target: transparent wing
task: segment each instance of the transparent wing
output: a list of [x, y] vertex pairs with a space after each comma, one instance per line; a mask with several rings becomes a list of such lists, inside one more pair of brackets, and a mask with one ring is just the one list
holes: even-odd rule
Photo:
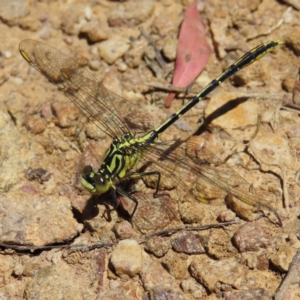
[[45, 76], [53, 83], [61, 87], [63, 91], [84, 114], [90, 119], [104, 132], [113, 138], [121, 137], [128, 133], [139, 136], [152, 129], [152, 119], [150, 115], [140, 107], [106, 89], [100, 81], [82, 65], [53, 47], [41, 42], [27, 39], [22, 41], [19, 46], [21, 55], [34, 67]]
[[153, 148], [149, 146], [143, 146], [145, 149], [140, 152], [145, 153], [141, 158], [141, 164], [147, 165], [147, 171], [156, 171], [160, 172], [162, 177], [168, 178], [176, 184], [174, 185], [180, 187], [187, 192], [191, 192], [193, 185], [199, 178], [205, 180], [229, 194], [233, 195], [240, 200], [258, 209], [265, 208], [274, 213], [280, 222], [278, 215], [257, 190], [248, 182], [230, 167], [211, 152], [203, 146], [195, 143], [182, 143], [172, 141], [168, 143], [162, 143], [158, 142]]

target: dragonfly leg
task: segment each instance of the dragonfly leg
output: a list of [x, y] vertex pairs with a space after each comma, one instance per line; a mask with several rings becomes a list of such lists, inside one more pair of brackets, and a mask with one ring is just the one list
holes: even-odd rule
[[154, 197], [157, 197], [158, 195], [159, 186], [161, 178], [161, 175], [159, 171], [151, 171], [149, 172], [135, 173], [128, 176], [126, 177], [131, 179], [144, 177], [147, 176], [151, 176], [153, 175], [157, 176], [157, 181], [155, 190], [154, 195]]

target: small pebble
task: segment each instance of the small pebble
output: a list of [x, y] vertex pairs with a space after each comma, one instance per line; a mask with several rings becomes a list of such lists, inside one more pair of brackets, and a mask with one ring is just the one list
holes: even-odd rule
[[46, 128], [48, 123], [47, 122], [45, 119], [38, 116], [28, 116], [25, 122], [26, 128], [33, 133], [36, 134], [42, 133]]
[[173, 288], [165, 287], [162, 285], [161, 286], [157, 286], [152, 289], [151, 292], [150, 292], [153, 298], [151, 299], [158, 299], [156, 300], [163, 299], [168, 299], [185, 300], [187, 299], [182, 292], [178, 289], [179, 290], [174, 290]]
[[98, 47], [100, 56], [104, 59], [107, 63], [112, 64], [119, 58], [123, 56], [129, 48], [130, 46], [130, 41], [126, 38], [113, 38], [111, 39], [100, 43]]
[[157, 236], [148, 240], [145, 245], [145, 249], [150, 252], [154, 254], [157, 257], [161, 257], [165, 255], [171, 247], [170, 243], [169, 238], [166, 238]]
[[109, 25], [113, 27], [118, 26], [125, 24], [128, 26], [135, 26], [149, 19], [149, 17], [153, 14], [154, 10], [154, 2], [146, 0], [141, 0], [137, 1], [131, 1], [125, 2], [120, 5], [116, 6], [116, 7], [110, 14], [108, 19]]
[[73, 121], [75, 120], [79, 117], [80, 113], [79, 109], [74, 105], [70, 103], [71, 104], [62, 103], [58, 102], [54, 102], [51, 106], [54, 113], [57, 116], [58, 120], [58, 125], [63, 128], [65, 128], [69, 127], [73, 125]]
[[173, 249], [178, 252], [182, 252], [188, 254], [200, 254], [205, 253], [205, 251], [201, 243], [201, 236], [197, 234], [195, 234], [191, 232], [186, 232], [179, 234], [174, 240], [173, 238], [172, 245]]
[[100, 61], [98, 60], [93, 60], [89, 62], [89, 65], [90, 69], [96, 71], [100, 69]]
[[134, 240], [127, 240], [129, 239], [120, 241], [116, 247], [112, 252], [111, 259], [111, 263], [113, 266], [117, 275], [121, 277], [125, 275], [132, 277], [139, 273], [142, 268], [142, 249], [140, 245]]
[[287, 46], [289, 46], [294, 52], [297, 56], [300, 56], [300, 29], [298, 28], [294, 28], [296, 29], [292, 31], [291, 34], [288, 35], [286, 41]]
[[85, 33], [87, 35], [88, 39], [91, 43], [95, 43], [100, 41], [105, 40], [108, 38], [108, 31], [106, 27], [102, 26], [103, 25], [99, 22], [94, 20], [95, 21], [91, 21], [85, 24], [80, 30], [81, 33]]
[[233, 240], [235, 244], [240, 252], [253, 251], [257, 251], [261, 248], [266, 248], [270, 243], [270, 235], [265, 232], [262, 228], [253, 223], [247, 223], [236, 231], [233, 237]]
[[91, 6], [86, 6], [84, 10], [85, 14], [85, 18], [89, 21], [91, 20], [92, 16], [92, 11], [90, 7]]
[[244, 291], [231, 291], [227, 293], [224, 299], [227, 300], [246, 300], [250, 299], [269, 300], [270, 298], [270, 296], [266, 290], [262, 288], [257, 288], [259, 289], [248, 289]]
[[171, 39], [167, 41], [163, 47], [163, 49], [162, 50], [165, 57], [168, 58], [169, 61], [174, 61], [176, 59], [177, 47], [177, 40]]
[[280, 249], [270, 257], [272, 264], [273, 264], [279, 269], [283, 272], [287, 272], [289, 270], [290, 266], [291, 263], [297, 251], [297, 249], [292, 247], [289, 245], [285, 245], [281, 247], [280, 248]]
[[115, 224], [114, 229], [115, 232], [117, 237], [123, 239], [129, 239], [135, 236], [136, 236], [136, 234], [131, 224], [127, 221], [123, 221], [119, 223], [117, 223]]
[[32, 277], [37, 273], [41, 266], [39, 264], [35, 263], [30, 263], [26, 265], [24, 269], [22, 274], [27, 277]]
[[230, 222], [235, 220], [236, 216], [236, 214], [231, 210], [227, 209], [227, 210], [220, 212], [218, 216], [218, 220], [222, 222]]
[[190, 293], [195, 299], [199, 299], [203, 298], [203, 300], [206, 295], [207, 297], [207, 293], [203, 285], [200, 284], [195, 281], [195, 279], [191, 278], [186, 278], [188, 279], [184, 279], [181, 283], [181, 287], [184, 293]]

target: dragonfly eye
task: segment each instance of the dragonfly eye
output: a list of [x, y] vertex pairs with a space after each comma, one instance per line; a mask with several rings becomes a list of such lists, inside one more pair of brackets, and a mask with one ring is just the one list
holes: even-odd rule
[[81, 172], [81, 182], [84, 187], [91, 193], [94, 194], [97, 192], [95, 187], [94, 178], [95, 174], [92, 167], [89, 165], [83, 168]]
[[100, 174], [95, 174], [94, 177], [94, 183], [96, 191], [97, 194], [101, 194], [107, 192], [109, 190], [110, 186], [109, 182], [105, 177]]
[[93, 170], [92, 166], [88, 165], [84, 167], [81, 172], [81, 176], [84, 177], [89, 176], [92, 172], [93, 174]]

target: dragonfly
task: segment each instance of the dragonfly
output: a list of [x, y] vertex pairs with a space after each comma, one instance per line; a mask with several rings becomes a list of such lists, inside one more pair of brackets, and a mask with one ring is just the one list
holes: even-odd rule
[[[259, 210], [264, 208], [275, 214], [280, 224], [280, 219], [277, 213], [254, 187], [224, 162], [202, 145], [190, 142], [182, 143], [175, 140], [163, 141], [159, 139], [160, 135], [223, 82], [241, 69], [257, 61], [283, 43], [279, 40], [268, 41], [252, 49], [231, 65], [221, 74], [212, 81], [180, 109], [174, 113], [158, 127], [153, 129], [151, 115], [141, 107], [107, 89], [85, 66], [52, 46], [36, 40], [26, 39], [20, 43], [19, 48], [21, 55], [28, 63], [39, 71], [51, 82], [59, 86], [66, 96], [102, 131], [112, 138], [112, 144], [106, 152], [102, 163], [99, 169], [95, 170], [89, 165], [82, 168], [81, 175], [81, 184], [93, 195], [98, 195], [108, 192], [112, 194], [112, 205], [116, 209], [118, 205], [117, 196], [121, 195], [133, 201], [134, 207], [129, 217], [131, 222], [138, 206], [138, 199], [120, 186], [121, 181], [152, 176], [156, 178], [154, 197], [158, 197], [160, 189], [161, 177], [163, 176], [173, 181], [175, 186], [191, 194], [191, 186], [200, 178]], [[207, 203], [206, 199], [195, 197], [200, 201]]]

